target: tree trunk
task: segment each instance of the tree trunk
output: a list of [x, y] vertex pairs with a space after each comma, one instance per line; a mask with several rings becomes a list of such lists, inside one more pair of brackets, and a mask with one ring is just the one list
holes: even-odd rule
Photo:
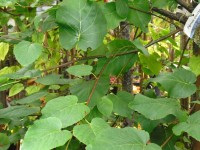
[[[123, 90], [128, 92], [132, 94], [133, 92], [132, 77], [132, 71], [131, 69], [123, 75], [122, 80], [122, 88]], [[122, 40], [123, 39], [129, 40], [130, 38], [130, 28], [127, 22], [121, 22], [120, 25], [120, 31], [119, 36]]]

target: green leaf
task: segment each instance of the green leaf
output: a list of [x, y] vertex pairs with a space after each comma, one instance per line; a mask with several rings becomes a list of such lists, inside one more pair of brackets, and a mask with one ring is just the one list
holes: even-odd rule
[[105, 116], [109, 117], [111, 115], [113, 108], [113, 102], [105, 96], [104, 97], [103, 96], [99, 102], [98, 100], [97, 106], [98, 110]]
[[25, 135], [22, 145], [21, 149], [24, 150], [47, 150], [52, 149], [65, 144], [72, 136], [70, 132], [66, 130], [61, 130], [62, 126], [62, 125], [61, 121], [57, 118], [53, 117], [48, 117], [50, 118], [42, 119], [35, 121], [33, 125], [28, 128], [28, 130]]
[[17, 1], [15, 0], [0, 0], [0, 7], [7, 7], [13, 5], [15, 5], [13, 4]]
[[[135, 0], [131, 2], [130, 3], [130, 7], [133, 7], [133, 9], [130, 10], [129, 13], [127, 20], [131, 23], [133, 23], [135, 26], [140, 28], [143, 32], [147, 32], [148, 30], [147, 26], [151, 19], [151, 15], [150, 15], [146, 13], [140, 12], [143, 11], [148, 12], [150, 11], [149, 2], [148, 0]], [[138, 9], [142, 11], [135, 10], [134, 8]]]
[[15, 84], [14, 84], [9, 91], [9, 97], [13, 96], [17, 94], [23, 90], [24, 88], [23, 84], [19, 83]]
[[[167, 143], [163, 148], [163, 150], [185, 150], [187, 149], [183, 148], [180, 147], [176, 149], [177, 142], [180, 138], [180, 137], [176, 136], [173, 134], [172, 127], [174, 125], [168, 125], [167, 127], [163, 125], [158, 125], [153, 131], [151, 134], [151, 142], [154, 143], [159, 144], [157, 145], [162, 145], [165, 141], [169, 139], [170, 136], [170, 139]], [[184, 137], [181, 137], [183, 139], [183, 141], [181, 141], [184, 146], [183, 142], [184, 143], [186, 143], [190, 144], [184, 140], [187, 136], [182, 136]]]
[[22, 128], [18, 130], [13, 133], [9, 136], [9, 139], [10, 143], [16, 143], [20, 140], [23, 139], [25, 134], [27, 130], [26, 128]]
[[190, 116], [188, 118], [186, 122], [182, 122], [173, 127], [173, 130], [174, 134], [179, 135], [181, 135], [182, 132], [187, 132], [189, 136], [191, 136], [197, 140], [198, 141], [200, 141], [200, 133], [199, 135], [200, 131], [200, 111], [198, 111], [196, 112]]
[[0, 70], [0, 75], [2, 75], [6, 77], [6, 74], [9, 74], [14, 73], [20, 69], [20, 67], [18, 66], [11, 66], [9, 67], [4, 67], [4, 68]]
[[62, 3], [62, 4], [58, 9], [56, 16], [56, 20], [59, 25], [61, 26], [59, 27], [60, 33], [60, 40], [61, 44], [65, 49], [69, 49], [69, 50], [76, 46], [83, 50], [87, 50], [87, 48], [92, 47], [90, 48], [95, 49], [99, 46], [100, 46], [106, 33], [107, 26], [106, 25], [106, 21], [103, 14], [98, 6], [95, 2], [90, 2], [86, 0], [67, 0]]
[[103, 13], [104, 11], [104, 15], [106, 19], [107, 25], [107, 30], [113, 29], [119, 26], [120, 22], [124, 20], [125, 19], [122, 19], [117, 13], [116, 8], [116, 4], [115, 2], [112, 2], [108, 3], [99, 3], [99, 5], [102, 10]]
[[192, 56], [190, 59], [189, 65], [192, 71], [196, 76], [200, 75], [200, 64], [199, 66], [200, 62], [200, 56], [196, 57], [197, 56]]
[[78, 99], [76, 96], [70, 95], [68, 96], [61, 96], [52, 100], [48, 102], [44, 108], [42, 110], [42, 118], [55, 117], [59, 118], [60, 119], [62, 123], [62, 128], [67, 127], [72, 125], [83, 119], [89, 112], [90, 110], [85, 104], [77, 103]]
[[6, 134], [0, 133], [0, 140], [1, 138], [0, 143], [0, 150], [7, 150], [9, 148], [10, 144], [10, 142], [8, 136]]
[[142, 127], [141, 128], [149, 133], [151, 133], [154, 129], [154, 128], [160, 124], [162, 122], [159, 120], [152, 120], [148, 119], [142, 115], [140, 114], [134, 113], [134, 119], [136, 123], [137, 121], [138, 125], [138, 126]]
[[111, 94], [107, 96], [113, 103], [113, 112], [116, 113], [121, 116], [126, 117], [130, 117], [133, 111], [128, 107], [128, 104], [132, 101], [134, 97], [129, 93], [124, 91], [120, 91], [122, 92], [118, 92], [117, 95], [115, 95]]
[[[82, 83], [74, 85], [75, 86], [70, 87], [70, 91], [72, 94], [77, 96], [79, 100], [79, 102], [86, 102], [88, 99], [91, 93], [93, 88], [94, 88], [95, 81], [91, 80], [92, 81], [83, 81]], [[101, 77], [98, 82], [95, 90], [91, 98], [89, 105], [90, 107], [94, 107], [97, 103], [100, 98], [102, 97], [108, 92], [109, 88], [109, 79], [107, 78]]]
[[156, 77], [156, 78], [150, 80], [154, 82], [159, 82], [162, 86], [168, 93], [170, 97], [177, 98], [185, 98], [191, 96], [196, 91], [196, 87], [194, 83], [196, 80], [196, 76], [190, 71], [183, 69], [177, 69], [172, 73], [163, 73]]
[[[109, 52], [107, 55], [111, 55], [112, 57], [109, 62], [107, 66], [104, 70], [103, 75], [116, 75], [122, 74], [128, 71], [133, 65], [136, 61], [138, 57], [136, 49], [135, 52], [133, 52], [135, 48], [134, 44], [131, 42], [127, 40], [114, 40], [107, 45]], [[98, 74], [102, 69], [104, 67], [108, 60], [108, 58], [102, 58], [98, 60], [96, 71], [95, 73]], [[116, 55], [130, 52], [130, 51], [134, 53], [120, 56], [116, 56]]]
[[94, 140], [97, 135], [101, 133], [104, 129], [106, 129], [110, 127], [103, 119], [99, 118], [94, 118], [91, 123], [79, 125], [75, 126], [73, 130], [73, 135], [81, 142], [87, 145], [91, 144]]
[[161, 0], [163, 1], [157, 0], [151, 0], [152, 4], [152, 7], [162, 8], [168, 5], [169, 1], [170, 0]]
[[2, 42], [0, 42], [0, 60], [2, 60], [2, 62], [5, 58], [9, 50], [9, 44]]
[[33, 64], [29, 65], [19, 70], [18, 71], [18, 67], [17, 70], [14, 70], [15, 69], [17, 68], [13, 68], [13, 70], [14, 71], [8, 72], [3, 76], [11, 79], [21, 79], [30, 78], [37, 77], [41, 75], [41, 71], [39, 70], [34, 69], [34, 67]]
[[50, 85], [61, 84], [61, 85], [65, 84], [69, 84], [72, 80], [71, 79], [67, 79], [61, 78], [61, 75], [55, 74], [51, 74], [49, 75], [48, 75], [44, 77], [38, 78], [35, 82], [45, 85]]
[[14, 46], [14, 51], [13, 51], [15, 56], [17, 60], [22, 66], [26, 66], [32, 63], [37, 59], [38, 59], [41, 54], [43, 50], [43, 49], [42, 45], [41, 45], [37, 43], [32, 43], [27, 41], [23, 41]]
[[161, 62], [157, 60], [158, 58], [157, 54], [155, 53], [152, 54], [147, 56], [146, 56], [142, 54], [140, 56], [140, 60], [142, 64], [142, 67], [146, 69], [150, 70], [152, 75], [158, 75], [162, 67], [162, 66]]
[[144, 54], [144, 55], [149, 56], [149, 55], [148, 51], [138, 39], [137, 39], [133, 41], [134, 46]]
[[121, 18], [126, 18], [128, 16], [129, 10], [128, 4], [128, 0], [117, 0], [116, 3], [116, 10], [119, 16], [123, 17]]
[[6, 82], [1, 84], [0, 87], [0, 91], [4, 91], [10, 88], [11, 86], [12, 88], [12, 85], [20, 81], [16, 81], [10, 80]]
[[[40, 25], [41, 25], [42, 32], [48, 32], [46, 31], [51, 30], [57, 27], [58, 25], [56, 23], [56, 14], [57, 8], [55, 7], [51, 7], [53, 8], [48, 9], [47, 13], [48, 13], [47, 17], [45, 13], [42, 15], [45, 15], [45, 17], [42, 21]], [[51, 5], [53, 3], [52, 1]], [[37, 25], [36, 23], [35, 25]]]
[[128, 127], [128, 128], [121, 129], [113, 128], [108, 128], [104, 130], [99, 134], [97, 136], [92, 144], [86, 147], [87, 150], [123, 150], [133, 150], [131, 149], [138, 150], [160, 150], [162, 149], [158, 146], [154, 144], [151, 144], [147, 145], [147, 143], [149, 140], [149, 135], [147, 132], [133, 128]]
[[107, 44], [107, 47], [110, 53], [111, 56], [111, 54], [114, 55], [122, 53], [129, 52], [135, 50], [135, 53], [137, 53], [137, 49], [136, 51], [135, 46], [131, 41], [122, 39], [116, 39], [112, 41]]
[[40, 108], [38, 107], [21, 106], [20, 106], [12, 106], [2, 109], [0, 109], [0, 118], [11, 119], [11, 120], [13, 119], [17, 119], [23, 117], [28, 116], [32, 114], [36, 113], [40, 111]]
[[82, 76], [90, 75], [92, 72], [91, 72], [93, 68], [92, 66], [86, 65], [74, 65], [76, 66], [72, 66], [65, 70], [67, 71], [67, 72], [75, 76], [81, 77]]
[[171, 114], [175, 116], [179, 115], [180, 112], [182, 112], [181, 109], [181, 107], [179, 103], [180, 102], [175, 99], [167, 98], [156, 98], [158, 99], [149, 98], [140, 94], [137, 94], [134, 99], [129, 105], [130, 108], [142, 114], [147, 118], [152, 120], [156, 120], [161, 119]]
[[24, 98], [17, 100], [16, 100], [11, 103], [18, 104], [29, 104], [36, 101], [39, 101], [39, 99], [47, 95], [48, 93], [49, 92], [45, 92], [41, 91], [43, 92], [38, 92]]
[[29, 95], [37, 92], [41, 90], [39, 89], [42, 88], [37, 85], [33, 85], [28, 87], [24, 90], [27, 92], [28, 96]]

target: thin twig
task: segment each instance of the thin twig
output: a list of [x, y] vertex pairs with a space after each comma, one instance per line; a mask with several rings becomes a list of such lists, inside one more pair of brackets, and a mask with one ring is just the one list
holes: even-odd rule
[[163, 143], [161, 146], [161, 148], [162, 148], [170, 141], [173, 136], [173, 134], [167, 138]]
[[112, 127], [114, 127], [116, 124], [119, 118], [119, 115], [118, 115], [115, 120], [111, 126]]
[[179, 62], [177, 68], [179, 68], [181, 64], [185, 51], [188, 44], [190, 40], [190, 38], [188, 38], [183, 48]]
[[72, 139], [72, 137], [71, 137], [66, 146], [65, 150], [68, 150], [70, 143]]
[[177, 30], [170, 32], [169, 34], [162, 37], [158, 39], [147, 44], [145, 47], [146, 48], [151, 46], [154, 45], [154, 44], [164, 40], [173, 35], [181, 31], [181, 29], [177, 29]]
[[[72, 61], [66, 62], [68, 63], [63, 63], [63, 64], [52, 67], [42, 70], [44, 72], [52, 70], [59, 68], [65, 67], [76, 62], [82, 61], [84, 60], [88, 60], [98, 58], [104, 58], [107, 56], [103, 55], [98, 55], [94, 56], [80, 58]], [[175, 34], [181, 31], [181, 29], [176, 29], [178, 30], [173, 31], [167, 35], [160, 38], [156, 40], [151, 42], [144, 46], [146, 48], [147, 48], [157, 43], [162, 41]], [[131, 51], [122, 53], [114, 54], [116, 55], [112, 55], [109, 57], [120, 56], [131, 54], [139, 52], [137, 50], [133, 50]]]
[[3, 12], [9, 14], [13, 16], [20, 16], [22, 14], [14, 14], [5, 9], [1, 8], [0, 7], [0, 12]]
[[139, 28], [137, 27], [135, 31], [135, 33], [133, 39], [134, 41], [136, 39]]
[[86, 103], [87, 103], [88, 106], [90, 102], [94, 92], [95, 92], [95, 90], [97, 86], [98, 82], [104, 71], [108, 65], [111, 59], [108, 59], [106, 63], [105, 63], [98, 76], [96, 80], [95, 81], [94, 85], [90, 94]]

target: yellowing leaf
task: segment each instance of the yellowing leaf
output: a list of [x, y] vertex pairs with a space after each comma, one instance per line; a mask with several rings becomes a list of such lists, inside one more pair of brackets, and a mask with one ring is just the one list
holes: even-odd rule
[[24, 88], [23, 84], [19, 83], [18, 83], [14, 85], [13, 85], [10, 90], [9, 92], [9, 96], [13, 96], [17, 94], [23, 90]]
[[0, 60], [4, 60], [9, 50], [9, 44], [2, 42], [0, 42]]

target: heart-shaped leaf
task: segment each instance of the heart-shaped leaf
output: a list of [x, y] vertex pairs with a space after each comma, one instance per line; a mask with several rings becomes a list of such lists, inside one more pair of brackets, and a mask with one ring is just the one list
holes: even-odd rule
[[26, 134], [25, 133], [24, 141], [23, 141], [21, 149], [24, 150], [47, 150], [64, 145], [71, 137], [72, 136], [70, 132], [66, 130], [61, 130], [62, 126], [62, 125], [61, 121], [57, 118], [53, 117], [50, 117], [48, 118], [35, 121], [33, 125], [29, 127], [29, 128]]
[[87, 146], [86, 149], [89, 150], [106, 150], [104, 149], [111, 150], [133, 150], [131, 149], [138, 150], [161, 150], [161, 148], [157, 145], [152, 143], [147, 145], [147, 143], [149, 139], [149, 135], [147, 132], [140, 130], [138, 130], [134, 128], [128, 128], [130, 127], [122, 129], [112, 128], [108, 128], [104, 130], [99, 134], [97, 136], [92, 144]]
[[42, 110], [42, 114], [43, 114], [42, 118], [55, 117], [59, 118], [60, 119], [62, 123], [62, 128], [67, 127], [76, 123], [82, 119], [88, 114], [90, 110], [85, 104], [81, 103], [77, 103], [78, 99], [76, 96], [71, 95], [69, 96], [62, 96], [54, 99], [48, 102], [44, 108]]
[[99, 118], [94, 118], [91, 122], [91, 123], [79, 125], [74, 127], [73, 132], [73, 134], [78, 140], [87, 145], [92, 143], [97, 135], [103, 131], [105, 129], [110, 127], [103, 119]]
[[17, 60], [22, 66], [26, 66], [34, 62], [41, 54], [43, 50], [43, 49], [42, 45], [41, 45], [37, 43], [32, 43], [27, 41], [23, 41], [14, 46], [14, 51], [13, 51], [15, 56]]
[[64, 1], [58, 9], [56, 16], [56, 20], [59, 25], [60, 35], [60, 41], [62, 46], [66, 49], [70, 49], [76, 46], [78, 46], [80, 49], [85, 50], [90, 47], [90, 48], [95, 49], [101, 44], [106, 33], [107, 26], [106, 25], [106, 21], [103, 14], [101, 10], [97, 4], [93, 2], [85, 0], [66, 0], [68, 1]]

